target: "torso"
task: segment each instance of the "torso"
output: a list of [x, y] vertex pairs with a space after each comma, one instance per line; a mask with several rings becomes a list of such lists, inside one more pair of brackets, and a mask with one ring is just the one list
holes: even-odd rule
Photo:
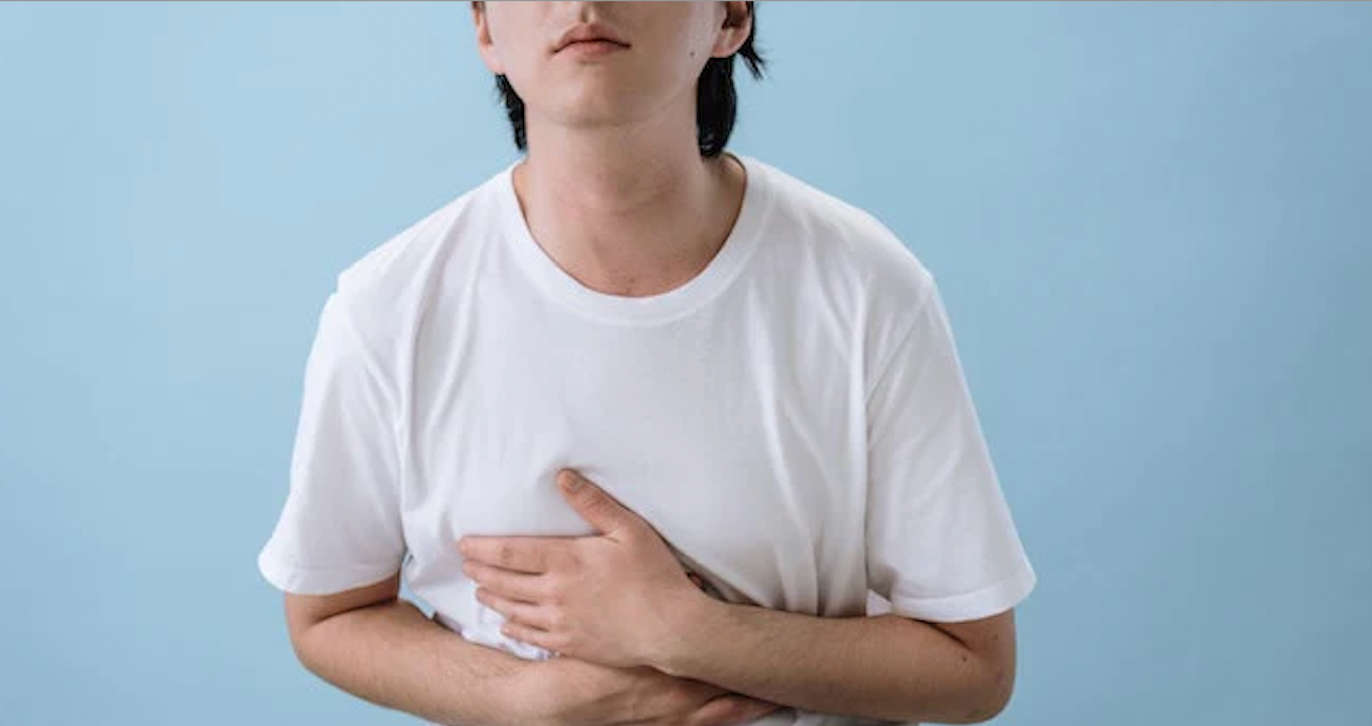
[[[472, 239], [451, 232], [446, 245], [434, 245], [404, 346], [411, 358], [399, 365], [407, 413], [402, 425], [403, 509], [407, 587], [434, 608], [440, 621], [472, 640], [535, 659], [546, 654], [500, 635], [498, 616], [476, 601], [454, 543], [463, 535], [585, 535], [592, 531], [568, 506], [553, 484], [557, 470], [574, 467], [653, 525], [684, 562], [728, 600], [829, 617], [860, 615], [867, 605], [864, 547], [868, 354], [876, 316], [889, 314], [890, 301], [871, 300], [870, 273], [836, 241], [828, 249], [814, 244], [815, 219], [797, 218], [774, 198], [776, 179], [757, 178], [729, 239], [701, 275], [663, 295], [624, 299], [588, 290], [556, 267], [518, 224], [514, 192], [507, 175], [478, 190], [467, 216], [451, 223], [469, 230], [516, 230]], [[775, 173], [750, 160], [749, 176]]]

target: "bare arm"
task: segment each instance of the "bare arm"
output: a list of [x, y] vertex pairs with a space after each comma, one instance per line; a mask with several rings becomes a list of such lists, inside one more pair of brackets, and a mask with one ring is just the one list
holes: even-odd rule
[[668, 674], [703, 681], [757, 699], [818, 712], [901, 721], [979, 722], [995, 716], [1007, 703], [1013, 687], [1016, 655], [1013, 610], [977, 621], [935, 625], [900, 616], [829, 618], [727, 603], [705, 596], [681, 573], [676, 558], [652, 526], [592, 484], [571, 473], [563, 473], [563, 491], [576, 511], [602, 534], [577, 538], [507, 537], [464, 537], [458, 545], [466, 558], [463, 570], [479, 584], [477, 599], [506, 616], [505, 633], [513, 638], [587, 661], [616, 666], [647, 665]]
[[673, 677], [650, 668], [615, 669], [567, 658], [535, 663], [468, 641], [424, 616], [415, 605], [399, 598], [398, 575], [376, 584], [328, 596], [286, 595], [286, 617], [293, 647], [302, 663], [320, 678], [362, 699], [437, 723], [470, 726], [578, 725], [631, 722], [716, 726], [751, 721], [775, 709], [775, 705], [740, 696], [699, 681]]
[[285, 595], [285, 611], [292, 644], [303, 665], [324, 680], [374, 704], [401, 710], [437, 723], [501, 726], [527, 723], [526, 700], [515, 697], [521, 671], [529, 665], [515, 656], [469, 642], [426, 617], [415, 605], [399, 598], [399, 574], [379, 583], [327, 596]]
[[895, 615], [832, 619], [701, 600], [703, 606], [691, 626], [682, 629], [691, 635], [662, 655], [661, 669], [671, 674], [705, 681], [762, 699], [816, 711], [901, 721], [953, 723], [975, 723], [991, 719], [1005, 707], [1013, 688], [1016, 655], [1013, 611], [975, 622], [933, 625]]

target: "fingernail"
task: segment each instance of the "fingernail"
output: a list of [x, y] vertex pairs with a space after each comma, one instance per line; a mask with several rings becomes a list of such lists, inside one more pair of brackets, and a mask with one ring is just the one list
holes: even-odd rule
[[562, 487], [570, 492], [576, 492], [581, 488], [582, 480], [577, 474], [569, 470], [564, 470], [559, 477], [559, 482]]

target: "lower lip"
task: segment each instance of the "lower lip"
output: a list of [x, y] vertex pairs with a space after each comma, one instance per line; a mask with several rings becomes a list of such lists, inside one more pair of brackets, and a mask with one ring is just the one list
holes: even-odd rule
[[577, 58], [594, 58], [601, 57], [625, 50], [627, 46], [604, 40], [574, 42], [566, 46], [559, 51], [559, 55], [570, 55]]

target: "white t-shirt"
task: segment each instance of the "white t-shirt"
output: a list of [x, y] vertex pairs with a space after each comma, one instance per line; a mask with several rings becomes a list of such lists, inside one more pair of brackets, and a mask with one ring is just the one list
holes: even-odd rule
[[[292, 593], [327, 594], [374, 583], [402, 570], [408, 588], [435, 610], [437, 620], [470, 640], [534, 659], [548, 654], [500, 634], [501, 616], [476, 601], [455, 543], [463, 535], [581, 535], [593, 532], [566, 504], [553, 479], [560, 468], [575, 467], [653, 525], [687, 565], [730, 601], [820, 616], [861, 616], [873, 591], [897, 613], [928, 621], [963, 621], [1004, 612], [1027, 595], [1036, 582], [999, 487], [932, 276], [893, 234], [872, 216], [746, 155], [747, 187], [739, 217], [721, 250], [698, 276], [668, 293], [638, 299], [604, 294], [581, 285], [545, 255], [528, 230], [512, 186], [512, 165], [382, 245], [343, 272], [323, 309], [307, 368], [288, 496], [278, 523], [257, 561], [268, 582]], [[854, 721], [785, 709], [763, 720], [768, 724], [840, 724]]]

